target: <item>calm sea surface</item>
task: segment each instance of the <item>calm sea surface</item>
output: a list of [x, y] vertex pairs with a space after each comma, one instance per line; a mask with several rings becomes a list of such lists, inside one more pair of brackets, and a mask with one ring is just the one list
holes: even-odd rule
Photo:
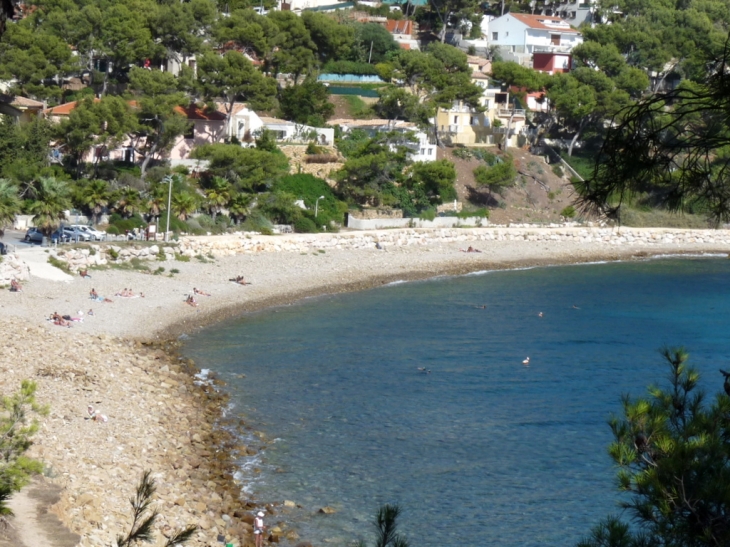
[[[202, 367], [216, 371], [228, 384], [234, 409], [272, 441], [260, 455], [240, 462], [246, 488], [263, 502], [292, 500], [303, 507], [267, 517], [269, 525], [281, 519], [296, 522], [301, 537], [317, 544], [346, 545], [360, 537], [372, 543], [371, 519], [379, 504], [398, 502], [404, 511], [401, 526], [414, 547], [475, 546], [567, 546], [575, 544], [603, 515], [617, 512], [613, 481], [614, 471], [605, 450], [611, 439], [607, 418], [619, 410], [621, 394], [643, 395], [648, 383], [663, 383], [668, 372], [656, 350], [665, 345], [685, 345], [708, 390], [720, 390], [722, 379], [717, 369], [730, 358], [730, 259], [688, 258], [505, 271], [392, 285], [364, 292], [311, 299], [295, 305], [248, 315], [191, 336], [184, 351]], [[319, 515], [315, 511], [326, 504], [339, 510], [335, 515]], [[258, 445], [253, 434], [246, 442]]]

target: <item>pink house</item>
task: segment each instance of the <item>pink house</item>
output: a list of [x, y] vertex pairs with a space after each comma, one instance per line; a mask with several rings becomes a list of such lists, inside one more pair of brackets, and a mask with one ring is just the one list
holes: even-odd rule
[[187, 159], [193, 148], [199, 145], [224, 142], [226, 136], [226, 115], [216, 110], [201, 108], [193, 103], [187, 107], [176, 107], [176, 111], [187, 118], [191, 125], [187, 133], [179, 137], [168, 154], [168, 159], [173, 160]]
[[[175, 108], [177, 113], [186, 117], [190, 123], [190, 127], [187, 132], [179, 137], [169, 152], [164, 157], [171, 160], [187, 159], [193, 147], [203, 144], [224, 142], [226, 134], [226, 116], [218, 111], [199, 107], [193, 103], [185, 107], [179, 106]], [[99, 159], [106, 160], [120, 160], [134, 162], [138, 160], [138, 156], [131, 138], [127, 138], [118, 147], [112, 150], [107, 150], [104, 146], [99, 146], [92, 150], [85, 156], [84, 161], [91, 162]], [[47, 110], [46, 115], [50, 120], [59, 123], [70, 115], [77, 105], [79, 101], [72, 101]], [[131, 105], [136, 106], [132, 101]]]

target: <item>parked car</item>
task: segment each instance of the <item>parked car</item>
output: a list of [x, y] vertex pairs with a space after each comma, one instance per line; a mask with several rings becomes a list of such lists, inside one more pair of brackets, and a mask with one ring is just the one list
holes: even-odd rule
[[44, 237], [42, 232], [37, 228], [33, 227], [28, 229], [24, 238], [25, 242], [36, 243], [42, 243]]
[[51, 234], [50, 240], [54, 244], [68, 242], [70, 241], [69, 237], [65, 230], [59, 228]]
[[92, 239], [92, 237], [90, 234], [79, 228], [71, 226], [65, 226], [63, 229], [63, 233], [69, 241], [88, 241]]
[[85, 233], [89, 234], [91, 240], [101, 241], [106, 239], [106, 232], [102, 231], [96, 229], [91, 226], [83, 225], [72, 225], [71, 227], [82, 231]]

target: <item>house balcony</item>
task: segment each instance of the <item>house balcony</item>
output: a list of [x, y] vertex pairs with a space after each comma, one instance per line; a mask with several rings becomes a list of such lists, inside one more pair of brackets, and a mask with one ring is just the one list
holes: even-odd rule
[[499, 108], [496, 113], [498, 117], [503, 118], [508, 118], [512, 117], [517, 118], [525, 118], [526, 112], [524, 109], [519, 109]]
[[533, 53], [564, 53], [568, 54], [573, 50], [572, 46], [543, 45], [533, 45]]

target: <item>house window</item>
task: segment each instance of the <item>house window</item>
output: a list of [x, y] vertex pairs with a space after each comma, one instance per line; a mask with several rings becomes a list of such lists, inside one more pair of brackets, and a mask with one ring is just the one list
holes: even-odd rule
[[470, 119], [470, 124], [473, 125], [478, 125], [478, 121], [476, 117], [472, 116]]
[[429, 148], [428, 151], [428, 155], [431, 156], [433, 152], [433, 149]]
[[508, 37], [509, 36], [509, 32], [507, 32], [509, 31], [505, 32], [505, 37]]
[[492, 32], [492, 39], [493, 41], [497, 41], [498, 39], [498, 32]]
[[424, 155], [425, 154], [425, 150], [426, 149], [422, 148], [420, 150], [420, 155]]
[[453, 124], [456, 125], [458, 125], [459, 121], [458, 120], [458, 116], [454, 116]]
[[561, 38], [560, 35], [551, 35], [551, 44], [554, 45], [559, 46], [561, 42]]
[[192, 59], [188, 60], [188, 65], [191, 69], [195, 70], [196, 66], [196, 61], [195, 59]]
[[195, 124], [191, 123], [184, 134], [184, 139], [189, 140], [191, 140], [195, 138]]

